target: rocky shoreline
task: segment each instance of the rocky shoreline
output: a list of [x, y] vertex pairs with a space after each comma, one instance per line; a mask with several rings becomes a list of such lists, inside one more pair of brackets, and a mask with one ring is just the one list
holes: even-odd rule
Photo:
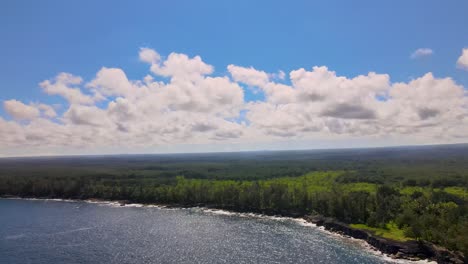
[[378, 250], [395, 258], [413, 260], [417, 260], [426, 259], [435, 261], [438, 263], [454, 263], [459, 264], [468, 263], [468, 261], [461, 253], [451, 251], [428, 242], [412, 240], [403, 242], [396, 241], [376, 236], [366, 231], [350, 227], [349, 225], [335, 220], [335, 219], [319, 216], [305, 216], [304, 219], [309, 222], [316, 224], [318, 226], [323, 226], [327, 230], [331, 232], [337, 233], [354, 238], [364, 240], [369, 244]]
[[[166, 204], [164, 205], [158, 204], [166, 208], [176, 208], [203, 207], [209, 209], [218, 209], [241, 213], [254, 213], [271, 216], [279, 216], [295, 218], [301, 218], [308, 222], [324, 227], [325, 230], [349, 237], [366, 241], [370, 245], [377, 250], [396, 259], [405, 259], [414, 261], [427, 259], [443, 264], [447, 263], [464, 264], [468, 264], [468, 260], [461, 252], [454, 252], [447, 249], [428, 242], [412, 240], [403, 242], [397, 241], [376, 236], [369, 232], [351, 227], [348, 225], [335, 219], [318, 215], [312, 216], [308, 215], [304, 215], [298, 212], [291, 212], [272, 210], [268, 210], [242, 209], [230, 207], [223, 207], [204, 204]], [[99, 199], [81, 199], [69, 199], [76, 201], [101, 202], [114, 202], [122, 206], [129, 204], [133, 202], [126, 200], [118, 200], [110, 201]], [[37, 199], [55, 199], [48, 197], [19, 197], [8, 195], [2, 195], [0, 198], [13, 198], [26, 199], [30, 198]]]

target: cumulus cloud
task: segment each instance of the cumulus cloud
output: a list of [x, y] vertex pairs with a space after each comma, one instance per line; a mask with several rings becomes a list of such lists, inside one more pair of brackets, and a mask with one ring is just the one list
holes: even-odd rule
[[139, 54], [139, 59], [143, 62], [144, 62], [152, 64], [156, 64], [160, 61], [161, 57], [155, 50], [148, 48], [141, 48]]
[[110, 126], [107, 114], [106, 116], [106, 111], [99, 108], [95, 106], [71, 105], [69, 109], [63, 114], [63, 118], [67, 124], [94, 126], [92, 127]]
[[132, 85], [129, 80], [128, 80], [124, 71], [118, 68], [108, 68], [104, 67], [96, 74], [96, 78], [86, 85], [87, 87], [95, 89], [99, 94], [106, 96], [121, 96], [130, 95], [132, 92]]
[[457, 63], [457, 67], [461, 69], [468, 70], [468, 48], [464, 48], [460, 57], [458, 58]]
[[410, 55], [411, 60], [412, 59], [415, 59], [423, 57], [431, 56], [433, 54], [433, 50], [429, 48], [420, 48], [416, 50]]
[[266, 85], [269, 81], [269, 77], [267, 73], [263, 71], [259, 71], [255, 69], [252, 67], [248, 68], [236, 66], [231, 64], [227, 66], [227, 68], [232, 77], [235, 81], [244, 83], [251, 86], [255, 86], [262, 87]]
[[432, 73], [428, 73], [423, 76], [406, 83], [394, 83], [389, 94], [391, 99], [385, 104], [388, 110], [387, 114], [393, 121], [394, 126], [400, 126], [405, 127], [408, 132], [415, 132], [420, 131], [420, 126], [425, 126], [427, 131], [429, 126], [435, 131], [439, 128], [444, 128], [446, 134], [441, 136], [449, 136], [450, 130], [456, 128], [466, 130], [467, 112], [468, 101], [465, 90], [462, 86], [457, 84], [450, 78], [435, 78]]
[[338, 104], [334, 105], [329, 108], [325, 109], [326, 110], [321, 113], [325, 116], [348, 119], [371, 119], [375, 118], [375, 112], [370, 109], [368, 109], [358, 105], [354, 105], [343, 103], [342, 104]]
[[39, 109], [41, 111], [42, 115], [49, 118], [53, 118], [57, 116], [57, 114], [55, 110], [52, 106], [44, 104], [36, 104], [37, 109]]
[[46, 93], [50, 95], [57, 95], [61, 96], [67, 100], [71, 104], [93, 104], [96, 100], [92, 96], [84, 94], [82, 92], [80, 89], [75, 87], [83, 82], [82, 78], [68, 73], [60, 73], [52, 80], [45, 80], [39, 84]]
[[412, 137], [443, 138], [449, 142], [454, 136], [454, 131], [467, 130], [467, 109], [468, 103], [466, 93], [461, 85], [456, 84], [451, 78], [436, 78], [430, 73], [406, 83], [390, 83], [390, 75], [384, 74], [371, 73], [350, 78], [339, 76], [334, 72], [323, 66], [313, 67], [311, 71], [303, 69], [294, 70], [290, 72], [291, 85], [272, 83], [264, 85], [266, 101], [249, 104], [247, 116], [251, 126], [265, 134], [280, 137], [321, 137], [332, 134], [340, 135], [381, 137], [390, 135], [403, 137], [414, 136]]
[[19, 101], [13, 99], [13, 100], [4, 101], [4, 107], [5, 111], [15, 119], [20, 120], [30, 120], [35, 118], [39, 116], [40, 112], [37, 108], [33, 106], [27, 105]]
[[[191, 58], [185, 54], [175, 53], [171, 53], [165, 61], [161, 63], [155, 62], [151, 62], [151, 70], [154, 74], [166, 77], [170, 77], [175, 78], [181, 80], [192, 80], [200, 78], [205, 75], [211, 74], [214, 70], [213, 66], [207, 64], [203, 62], [200, 56], [196, 56]], [[145, 52], [141, 50], [140, 57], [142, 52]]]
[[[417, 139], [419, 143], [450, 142], [468, 139], [464, 131], [468, 131], [468, 103], [466, 89], [449, 77], [440, 78], [429, 73], [408, 82], [392, 82], [388, 74], [370, 72], [355, 76], [342, 76], [324, 66], [296, 69], [289, 72], [268, 73], [259, 69], [231, 64], [227, 66], [228, 75], [213, 75], [214, 67], [203, 61], [201, 57], [172, 52], [165, 58], [150, 48], [141, 48], [138, 55], [142, 62], [149, 64], [149, 73], [140, 80], [130, 80], [124, 69], [108, 67], [100, 68], [94, 77], [87, 81], [69, 73], [60, 73], [55, 78], [41, 82], [40, 86], [47, 95], [58, 95], [64, 99], [63, 110], [58, 114], [53, 106], [37, 102], [27, 104], [13, 99], [3, 102], [3, 107], [12, 120], [6, 120], [0, 117], [0, 154], [7, 155], [21, 148], [36, 153], [66, 150], [70, 153], [100, 153], [104, 150], [112, 152], [152, 152], [172, 146], [235, 144], [249, 145], [253, 142], [273, 142], [279, 140], [340, 140], [358, 138], [373, 138], [385, 142], [390, 136], [409, 143]], [[245, 101], [242, 84], [253, 87], [265, 96], [263, 100]]]

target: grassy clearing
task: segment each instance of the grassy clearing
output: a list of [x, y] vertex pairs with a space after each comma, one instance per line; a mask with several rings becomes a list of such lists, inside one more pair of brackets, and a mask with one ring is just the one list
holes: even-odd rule
[[403, 230], [398, 228], [396, 224], [392, 222], [393, 223], [388, 223], [386, 224], [386, 228], [377, 228], [368, 226], [364, 224], [352, 224], [350, 225], [351, 227], [368, 231], [378, 236], [399, 241], [407, 241], [412, 239], [407, 237], [406, 237]]
[[436, 188], [432, 189], [428, 187], [425, 188], [421, 187], [405, 187], [401, 189], [400, 188], [400, 193], [404, 195], [410, 195], [416, 192], [420, 192], [424, 194], [427, 198], [429, 196], [431, 191], [443, 191], [456, 196], [463, 199], [468, 199], [468, 192], [467, 188], [452, 186], [454, 187], [446, 187], [442, 189], [440, 188]]
[[308, 193], [310, 194], [319, 192], [330, 191], [335, 184], [335, 179], [343, 173], [342, 171], [328, 171], [324, 172], [320, 171], [311, 172], [299, 177], [287, 177], [274, 179], [265, 181], [266, 184], [281, 183], [285, 184], [293, 188], [297, 189], [301, 189], [305, 187]]
[[448, 187], [444, 188], [444, 191], [451, 194], [459, 197], [463, 199], [468, 199], [468, 193], [467, 188], [459, 187]]
[[426, 196], [428, 196], [430, 192], [430, 188], [416, 187], [405, 187], [400, 189], [400, 193], [404, 195], [410, 195], [416, 192], [420, 192], [424, 194]]
[[352, 192], [363, 191], [373, 194], [375, 194], [377, 189], [378, 185], [372, 183], [368, 183], [361, 182], [357, 183], [353, 183], [345, 184], [343, 186], [344, 191], [348, 192]]

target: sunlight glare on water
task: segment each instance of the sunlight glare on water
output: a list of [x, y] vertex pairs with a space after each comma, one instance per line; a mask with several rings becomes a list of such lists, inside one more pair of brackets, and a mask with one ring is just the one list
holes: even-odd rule
[[363, 247], [361, 243], [327, 233], [303, 221], [286, 218], [264, 217], [252, 214], [238, 214], [217, 210], [206, 210], [198, 208], [186, 209], [165, 209], [136, 205], [122, 207], [97, 203], [46, 201], [37, 200], [33, 201], [0, 199], [0, 263], [386, 263], [390, 261]]

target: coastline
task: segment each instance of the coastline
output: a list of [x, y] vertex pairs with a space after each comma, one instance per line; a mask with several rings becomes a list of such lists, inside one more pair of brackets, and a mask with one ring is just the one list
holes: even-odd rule
[[304, 226], [316, 227], [321, 230], [330, 234], [339, 236], [346, 239], [356, 240], [360, 242], [364, 248], [371, 251], [375, 254], [388, 260], [398, 262], [398, 260], [411, 263], [467, 263], [463, 256], [427, 242], [419, 242], [412, 240], [404, 242], [400, 242], [376, 236], [367, 231], [353, 228], [332, 218], [318, 216], [302, 215], [295, 213], [273, 211], [243, 210], [237, 210], [234, 208], [222, 208], [218, 206], [213, 206], [201, 204], [192, 205], [170, 204], [135, 203], [125, 200], [83, 199], [67, 199], [44, 197], [21, 197], [9, 196], [0, 196], [0, 199], [16, 199], [21, 200], [44, 201], [71, 202], [81, 202], [106, 205], [116, 207], [146, 207], [164, 209], [185, 209], [198, 208], [207, 213], [211, 213], [221, 215], [234, 215], [243, 217], [266, 218], [274, 220], [279, 220], [286, 219], [293, 220]]

